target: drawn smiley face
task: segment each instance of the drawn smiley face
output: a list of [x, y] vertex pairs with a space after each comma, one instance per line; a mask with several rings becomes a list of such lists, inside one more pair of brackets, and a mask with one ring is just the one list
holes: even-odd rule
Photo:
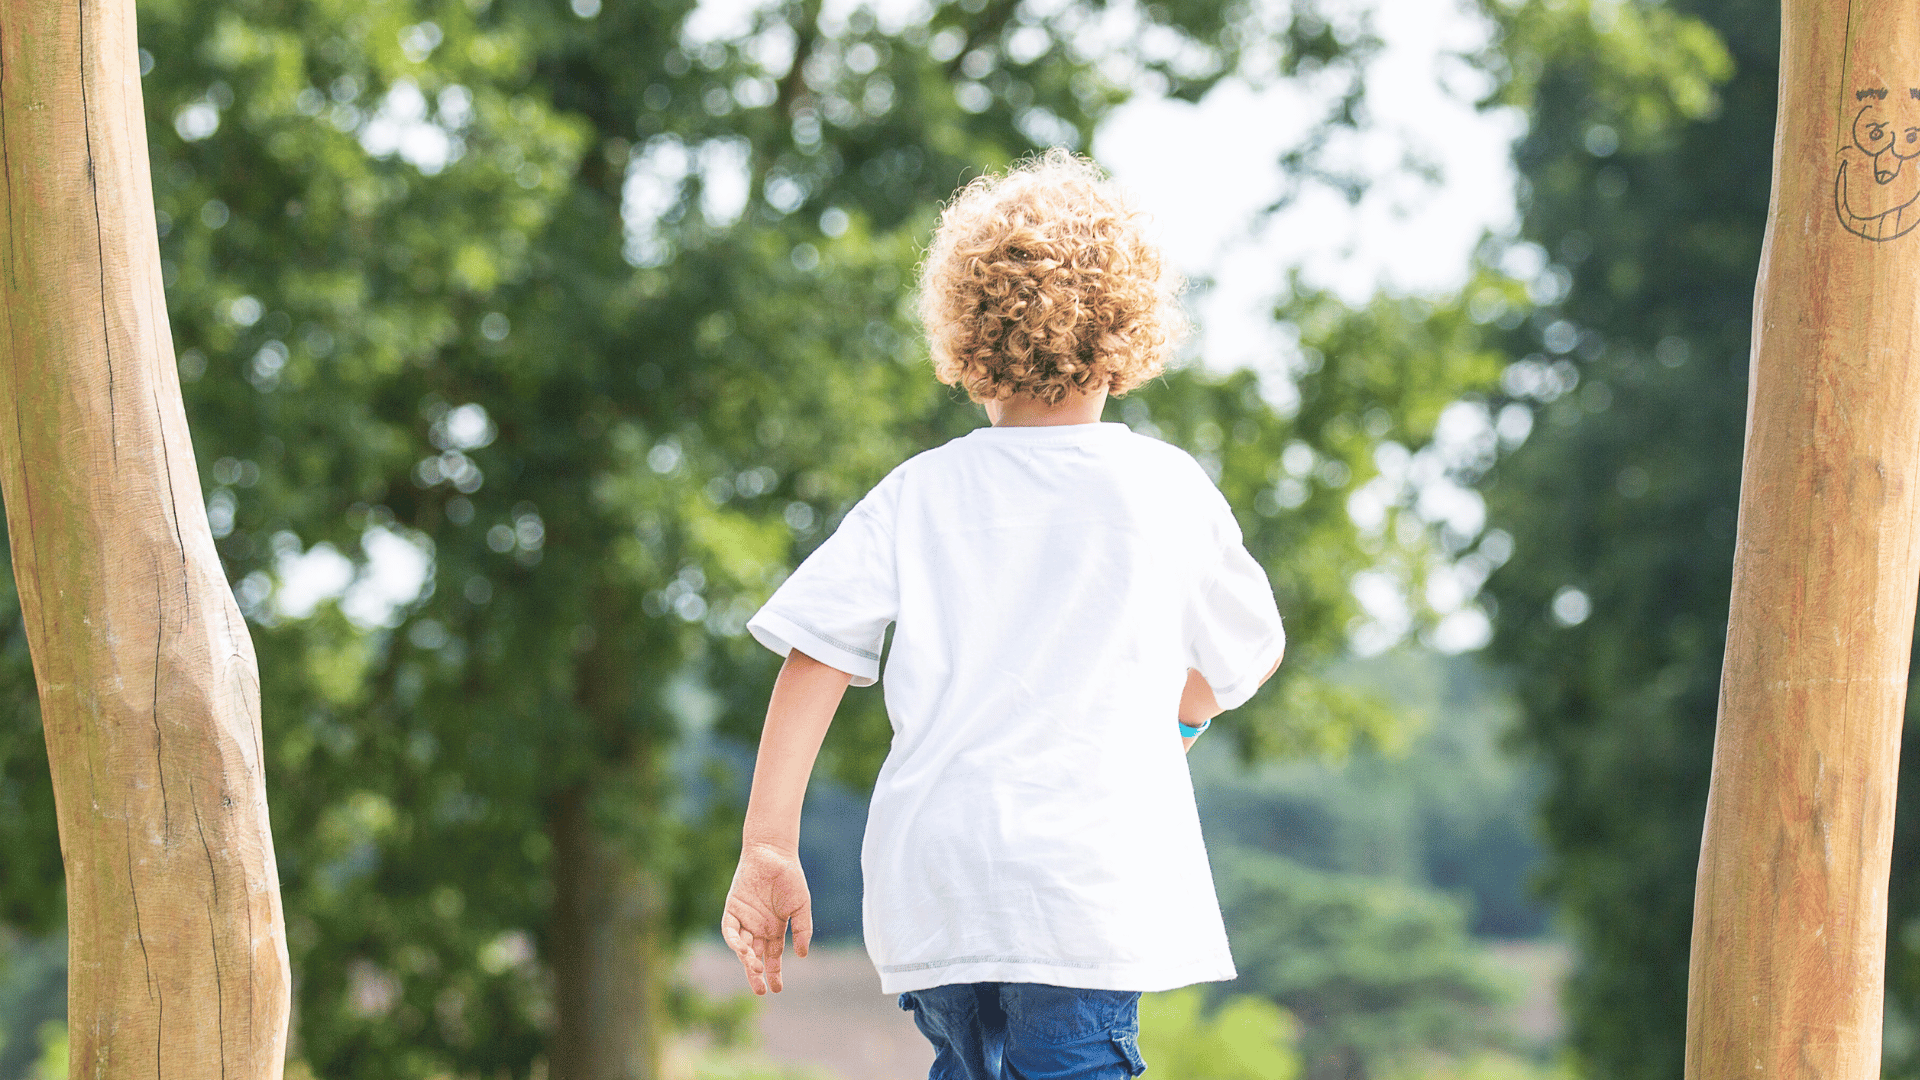
[[1835, 207], [1845, 229], [1868, 240], [1884, 241], [1903, 236], [1920, 222], [1920, 163], [1910, 167], [1906, 164], [1920, 155], [1920, 88], [1908, 88], [1896, 99], [1884, 87], [1863, 87], [1854, 93], [1858, 108], [1853, 121], [1851, 146], [1842, 147], [1835, 183]]

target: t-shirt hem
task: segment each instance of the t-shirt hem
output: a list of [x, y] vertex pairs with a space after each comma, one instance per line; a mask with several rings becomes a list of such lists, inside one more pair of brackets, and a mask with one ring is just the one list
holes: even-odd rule
[[868, 686], [876, 682], [879, 674], [879, 658], [877, 652], [839, 641], [796, 619], [763, 607], [747, 624], [747, 629], [759, 642], [783, 657], [796, 648], [806, 655], [852, 676], [851, 686]]
[[896, 966], [898, 970], [879, 969], [882, 993], [897, 994], [944, 985], [979, 982], [1028, 982], [1075, 988], [1151, 992], [1170, 990], [1199, 983], [1231, 980], [1238, 976], [1230, 957], [1215, 957], [1202, 962], [1173, 965], [1159, 963], [1103, 964], [1050, 963], [1043, 960], [1020, 958], [966, 958]]

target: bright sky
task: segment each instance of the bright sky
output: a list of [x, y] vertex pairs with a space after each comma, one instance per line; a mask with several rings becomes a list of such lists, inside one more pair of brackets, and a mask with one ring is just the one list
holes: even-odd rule
[[[1197, 105], [1163, 98], [1140, 98], [1124, 106], [1097, 131], [1092, 153], [1140, 197], [1162, 228], [1163, 242], [1185, 273], [1214, 278], [1212, 293], [1191, 298], [1210, 365], [1265, 370], [1287, 343], [1274, 330], [1269, 312], [1290, 268], [1300, 268], [1307, 280], [1357, 304], [1378, 289], [1427, 293], [1451, 290], [1463, 284], [1471, 252], [1485, 230], [1509, 232], [1515, 223], [1514, 176], [1507, 151], [1525, 122], [1514, 110], [1481, 111], [1471, 104], [1485, 81], [1451, 54], [1467, 52], [1487, 42], [1486, 22], [1447, 0], [1369, 0], [1386, 47], [1368, 72], [1369, 129], [1334, 146], [1339, 161], [1359, 164], [1374, 186], [1356, 207], [1328, 188], [1311, 189], [1291, 208], [1254, 229], [1258, 210], [1281, 190], [1277, 160], [1320, 111], [1312, 94], [1286, 84], [1257, 91], [1238, 79], [1222, 83]], [[1404, 155], [1436, 163], [1442, 179], [1438, 186], [1399, 167]]]

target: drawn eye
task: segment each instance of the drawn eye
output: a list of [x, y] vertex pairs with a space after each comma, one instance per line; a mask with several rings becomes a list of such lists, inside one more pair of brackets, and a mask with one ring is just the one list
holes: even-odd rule
[[1905, 134], [1905, 141], [1910, 144], [1920, 143], [1920, 128], [1907, 128]]

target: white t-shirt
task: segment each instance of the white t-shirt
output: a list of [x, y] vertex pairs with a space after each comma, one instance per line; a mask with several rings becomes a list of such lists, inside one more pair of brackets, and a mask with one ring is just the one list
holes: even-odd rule
[[1176, 719], [1188, 667], [1199, 670], [1226, 709], [1246, 702], [1283, 649], [1283, 631], [1267, 576], [1247, 551], [1227, 502], [1196, 461], [1183, 450], [1115, 423], [981, 428], [904, 462], [864, 497], [747, 624], [755, 638], [783, 656], [792, 648], [853, 675], [854, 686], [876, 682], [885, 628], [896, 624], [883, 687], [894, 738], [874, 789], [862, 850], [864, 940], [887, 994], [976, 981], [1034, 982], [1081, 988], [1155, 991], [1235, 977]]

